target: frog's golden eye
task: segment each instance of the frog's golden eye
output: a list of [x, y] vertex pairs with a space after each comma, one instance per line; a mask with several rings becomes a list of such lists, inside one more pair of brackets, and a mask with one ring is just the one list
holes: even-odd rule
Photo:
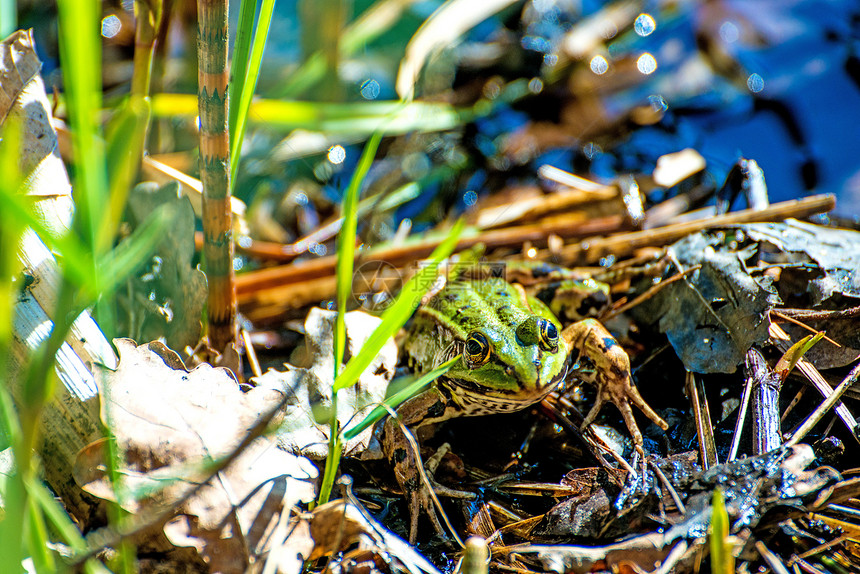
[[486, 363], [490, 357], [491, 349], [490, 345], [486, 338], [483, 334], [476, 332], [472, 332], [468, 337], [465, 344], [465, 353], [468, 363], [471, 368], [476, 368]]
[[539, 333], [541, 345], [544, 349], [551, 351], [557, 349], [558, 343], [558, 331], [555, 325], [550, 321], [545, 319], [539, 320]]

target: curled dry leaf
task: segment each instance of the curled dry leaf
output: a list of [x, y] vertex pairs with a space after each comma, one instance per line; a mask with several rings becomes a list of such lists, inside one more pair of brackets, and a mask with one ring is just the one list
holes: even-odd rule
[[[280, 513], [287, 512], [296, 504], [313, 500], [316, 469], [311, 462], [279, 450], [271, 438], [258, 437], [210, 481], [211, 467], [221, 459], [233, 455], [258, 420], [281, 407], [282, 393], [272, 388], [259, 388], [243, 394], [228, 370], [203, 365], [187, 372], [178, 355], [158, 342], [139, 346], [128, 339], [115, 340], [121, 358], [115, 372], [100, 366], [96, 373], [102, 399], [101, 418], [112, 430], [125, 467], [121, 469], [126, 490], [135, 496], [123, 498], [119, 503], [130, 512], [175, 506], [175, 518], [164, 531], [175, 545], [195, 545], [215, 569], [215, 555], [221, 572], [244, 571], [249, 556], [265, 552]], [[103, 498], [114, 498], [104, 470], [102, 446], [94, 443], [79, 458], [74, 476], [86, 491]], [[186, 494], [208, 479], [190, 498]]]
[[836, 294], [840, 294], [846, 297], [860, 298], [860, 233], [854, 230], [829, 228], [790, 219], [784, 222], [747, 224], [739, 227], [753, 240], [770, 244], [777, 252], [762, 249], [768, 262], [783, 264], [796, 264], [796, 267], [787, 266], [782, 274], [797, 273], [802, 274], [802, 279], [796, 282], [804, 285], [814, 307]]
[[[334, 370], [333, 331], [336, 312], [315, 308], [308, 314], [305, 324], [306, 335], [303, 361], [301, 367], [287, 364], [287, 372], [271, 370], [252, 380], [261, 388], [274, 388], [288, 393], [284, 420], [279, 429], [279, 441], [284, 449], [318, 460], [325, 458], [327, 454], [330, 427], [326, 420], [319, 422], [314, 413], [327, 414], [330, 409]], [[387, 387], [394, 374], [397, 360], [397, 347], [393, 340], [389, 340], [356, 384], [338, 392], [338, 417], [341, 429], [360, 420], [384, 399]], [[346, 360], [359, 353], [366, 340], [379, 324], [381, 319], [360, 311], [345, 314], [346, 332]], [[344, 454], [355, 457], [366, 449], [372, 437], [372, 427], [344, 444]]]

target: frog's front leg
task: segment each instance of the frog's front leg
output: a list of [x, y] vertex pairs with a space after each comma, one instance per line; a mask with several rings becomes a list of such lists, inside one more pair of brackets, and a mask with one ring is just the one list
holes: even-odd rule
[[382, 445], [384, 454], [394, 470], [395, 477], [407, 500], [410, 517], [409, 542], [414, 544], [417, 533], [418, 518], [422, 510], [427, 514], [437, 532], [444, 533], [435, 510], [430, 492], [424, 486], [421, 480], [419, 467], [422, 463], [417, 451], [410, 444], [404, 433], [409, 432], [400, 425], [415, 429], [427, 424], [444, 421], [457, 415], [458, 407], [451, 401], [435, 386], [405, 401], [397, 410], [400, 422], [389, 416], [383, 424]]
[[628, 355], [602, 324], [593, 319], [585, 319], [571, 325], [562, 332], [562, 336], [568, 344], [572, 354], [572, 359], [587, 368], [579, 373], [580, 378], [595, 385], [597, 389], [597, 398], [594, 405], [586, 417], [582, 426], [583, 430], [592, 423], [607, 400], [611, 401], [618, 408], [633, 439], [636, 451], [644, 455], [642, 435], [634, 418], [630, 404], [634, 404], [652, 421], [664, 430], [668, 430], [668, 424], [645, 402], [632, 382], [630, 364]]

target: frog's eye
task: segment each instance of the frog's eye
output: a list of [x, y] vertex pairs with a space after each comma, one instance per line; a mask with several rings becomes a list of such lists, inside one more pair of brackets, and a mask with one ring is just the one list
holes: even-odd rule
[[551, 351], [557, 349], [558, 343], [558, 331], [555, 325], [550, 320], [543, 320], [539, 321], [539, 333], [541, 345], [544, 349]]
[[476, 368], [486, 363], [489, 359], [491, 350], [490, 345], [485, 336], [479, 332], [475, 332], [470, 334], [465, 343], [465, 352], [468, 363], [471, 368]]

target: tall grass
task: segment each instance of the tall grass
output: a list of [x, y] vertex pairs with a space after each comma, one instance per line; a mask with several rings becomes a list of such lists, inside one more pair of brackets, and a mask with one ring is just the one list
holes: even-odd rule
[[[71, 230], [62, 235], [46, 227], [33, 211], [33, 203], [26, 195], [30, 181], [17, 171], [21, 126], [7, 119], [0, 148], [0, 202], [3, 206], [0, 215], [0, 364], [9, 366], [21, 266], [16, 256], [24, 233], [28, 227], [59, 255], [61, 278], [52, 314], [54, 320], [49, 337], [33, 352], [20, 380], [10, 380], [8, 371], [1, 372], [0, 401], [2, 433], [14, 456], [15, 470], [1, 482], [6, 515], [0, 525], [0, 572], [18, 572], [27, 557], [39, 572], [56, 572], [61, 564], [49, 540], [49, 531], [75, 551], [87, 547], [77, 527], [39, 480], [39, 458], [33, 455], [39, 441], [39, 423], [44, 406], [53, 398], [57, 378], [54, 369], [55, 357], [77, 315], [105, 298], [148, 257], [172, 221], [171, 213], [160, 209], [120, 248], [112, 247], [120, 218], [106, 216], [105, 207], [111, 204], [105, 147], [99, 116], [102, 110], [101, 91], [100, 7], [98, 3], [63, 0], [59, 2], [60, 49], [74, 163], [76, 211]], [[119, 156], [127, 156], [135, 141], [126, 134], [112, 143]], [[101, 569], [97, 562], [86, 562], [84, 571], [95, 572]], [[12, 388], [18, 401], [13, 407]], [[116, 177], [124, 176], [120, 167]]]

